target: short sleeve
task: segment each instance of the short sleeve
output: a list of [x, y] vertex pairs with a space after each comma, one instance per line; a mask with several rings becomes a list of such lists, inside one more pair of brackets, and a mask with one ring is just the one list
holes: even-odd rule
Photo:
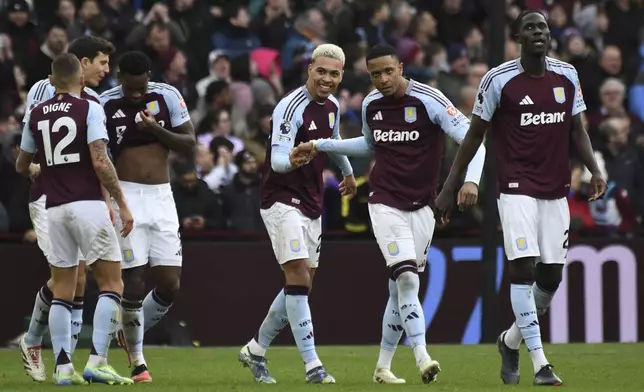
[[186, 104], [180, 92], [175, 88], [169, 85], [164, 87], [162, 91], [163, 96], [169, 111], [170, 119], [170, 123], [173, 128], [176, 128], [190, 120], [189, 112]]
[[38, 82], [32, 86], [27, 95], [26, 104], [26, 108], [29, 112], [31, 110], [39, 104], [53, 97], [55, 92], [55, 88], [51, 84], [48, 79], [43, 79]]
[[298, 129], [302, 123], [301, 112], [299, 107], [303, 100], [298, 98], [299, 93], [294, 93], [292, 98], [282, 100], [273, 111], [272, 120], [271, 146], [276, 147], [283, 147], [289, 150], [293, 148]]
[[422, 96], [421, 100], [424, 104], [430, 119], [436, 124], [440, 126], [442, 130], [458, 143], [460, 144], [468, 131], [470, 122], [468, 118], [459, 111], [451, 102], [451, 101], [438, 90], [432, 90], [434, 94]]
[[572, 81], [575, 88], [575, 97], [572, 109], [571, 115], [574, 116], [587, 110], [587, 108], [585, 103], [581, 86], [578, 74], [576, 70], [575, 70], [571, 72], [572, 74]]
[[30, 128], [30, 111], [25, 115], [20, 148], [21, 150], [34, 155], [37, 151], [37, 146], [32, 132]]
[[499, 104], [501, 88], [498, 82], [498, 78], [494, 79], [496, 68], [491, 70], [482, 78], [475, 101], [475, 102], [472, 114], [478, 116], [483, 120], [489, 122], [492, 118]]
[[88, 144], [101, 139], [107, 142], [109, 139], [106, 127], [106, 119], [105, 114], [101, 106], [97, 103], [92, 101], [88, 101], [89, 107], [87, 118], [87, 138]]

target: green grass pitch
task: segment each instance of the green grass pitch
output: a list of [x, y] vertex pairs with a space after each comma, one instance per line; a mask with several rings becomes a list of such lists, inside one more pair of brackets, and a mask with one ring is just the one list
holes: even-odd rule
[[[393, 370], [400, 377], [407, 378], [407, 385], [373, 385], [371, 378], [378, 352], [377, 346], [320, 346], [318, 352], [326, 367], [337, 380], [337, 385], [317, 386], [305, 384], [303, 366], [297, 350], [289, 347], [275, 347], [268, 350], [269, 369], [279, 383], [275, 385], [256, 385], [247, 369], [242, 367], [236, 360], [238, 348], [148, 348], [144, 351], [155, 382], [128, 386], [112, 386], [98, 385], [69, 387], [76, 391], [110, 388], [123, 388], [167, 392], [279, 391], [296, 392], [322, 388], [338, 391], [416, 391], [428, 389], [435, 391], [496, 391], [523, 390], [533, 388], [531, 363], [526, 350], [522, 347], [522, 378], [519, 386], [504, 386], [499, 377], [499, 358], [495, 346], [487, 345], [468, 346], [456, 345], [452, 346], [429, 346], [430, 355], [441, 363], [443, 371], [438, 378], [438, 382], [431, 385], [422, 384], [415, 367], [412, 352], [408, 347], [400, 346], [393, 364]], [[565, 391], [601, 392], [642, 390], [644, 383], [643, 359], [644, 355], [644, 344], [571, 344], [567, 345], [547, 345], [546, 350], [547, 356], [555, 365], [555, 370], [564, 381]], [[49, 381], [41, 384], [33, 382], [23, 371], [19, 352], [11, 350], [0, 350], [0, 392], [61, 390]], [[128, 372], [125, 355], [119, 348], [112, 348], [110, 363], [125, 376]], [[76, 370], [81, 370], [89, 352], [80, 349], [75, 356]], [[52, 368], [52, 353], [48, 350], [44, 354], [49, 376]]]

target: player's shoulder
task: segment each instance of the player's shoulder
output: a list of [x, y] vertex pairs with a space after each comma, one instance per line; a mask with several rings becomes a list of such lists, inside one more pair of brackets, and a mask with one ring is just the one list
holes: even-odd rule
[[425, 105], [431, 107], [438, 105], [442, 107], [447, 107], [452, 105], [448, 98], [438, 89], [422, 83], [418, 82], [414, 80], [410, 80], [410, 85], [408, 89], [408, 95], [413, 97], [421, 101]]
[[294, 115], [305, 107], [305, 103], [308, 104], [309, 100], [308, 95], [303, 86], [288, 92], [280, 101], [279, 101], [274, 110], [274, 113], [280, 113], [282, 119], [286, 119], [290, 120]]
[[99, 100], [100, 104], [104, 106], [104, 105], [110, 101], [120, 99], [123, 97], [122, 89], [120, 85], [103, 92], [99, 97]]
[[329, 101], [339, 109], [340, 108], [340, 104], [338, 99], [332, 94], [330, 94], [328, 98]]
[[378, 89], [374, 88], [372, 91], [367, 94], [363, 100], [362, 105], [363, 108], [367, 108], [369, 104], [375, 101], [384, 97], [384, 96]]
[[97, 93], [92, 89], [88, 87], [84, 87], [83, 90], [83, 91], [90, 99], [90, 101], [100, 102], [100, 95]]
[[563, 75], [569, 78], [573, 77], [573, 80], [577, 78], [577, 72], [576, 68], [572, 65], [564, 61], [549, 57], [546, 57], [546, 66], [549, 71], [554, 72], [558, 74]]
[[522, 73], [520, 65], [520, 59], [514, 59], [503, 63], [498, 66], [491, 69], [484, 75], [481, 81], [480, 88], [481, 91], [487, 91], [491, 85], [502, 86], [515, 77]]
[[30, 89], [28, 93], [28, 104], [32, 107], [54, 96], [55, 88], [51, 83], [49, 79], [42, 79], [34, 84]]
[[172, 101], [182, 101], [183, 98], [180, 92], [174, 87], [168, 84], [159, 82], [148, 82], [148, 94], [155, 93], [160, 94], [167, 101], [165, 102]]

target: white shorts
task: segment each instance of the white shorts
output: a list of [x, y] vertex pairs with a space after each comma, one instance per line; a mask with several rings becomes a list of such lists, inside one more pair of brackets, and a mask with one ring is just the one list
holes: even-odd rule
[[54, 207], [48, 209], [48, 223], [50, 244], [49, 253], [49, 261], [52, 266], [60, 268], [67, 268], [79, 265], [78, 252], [79, 247], [84, 260], [90, 265], [97, 260], [101, 260], [117, 262], [121, 262], [121, 255], [116, 232], [110, 220], [108, 209], [104, 201], [78, 201]]
[[289, 261], [299, 259], [308, 259], [311, 268], [317, 268], [319, 263], [319, 259], [321, 244], [321, 217], [313, 220], [303, 215], [297, 208], [281, 203], [274, 203], [269, 209], [261, 209], [260, 213], [270, 238], [276, 259], [280, 265], [284, 264]]
[[[47, 260], [49, 261], [49, 254], [50, 244], [48, 222], [48, 213], [46, 207], [46, 197], [43, 193], [40, 198], [33, 202], [29, 203], [29, 211], [32, 225], [37, 237], [37, 243]], [[82, 255], [79, 248], [77, 251], [77, 260], [82, 260]]]
[[569, 206], [566, 198], [551, 200], [542, 200], [523, 195], [517, 195], [501, 194], [498, 200], [498, 206], [503, 232], [505, 253], [509, 261], [526, 257], [538, 257], [537, 261], [546, 264], [562, 264], [566, 261], [568, 246], [568, 237], [570, 222]]
[[404, 261], [416, 261], [419, 272], [424, 272], [427, 260], [427, 255], [432, 239], [435, 226], [435, 220], [433, 212], [429, 206], [413, 211], [404, 211], [382, 204], [368, 204], [373, 230], [373, 232], [388, 267]]
[[[127, 269], [142, 266], [149, 262], [151, 267], [160, 266], [182, 266], [182, 250], [177, 211], [170, 184], [148, 185], [122, 181], [120, 183], [125, 199], [134, 219], [134, 226], [132, 231], [125, 239], [120, 235], [121, 225], [120, 219], [117, 219], [117, 229], [119, 233], [119, 239], [123, 257], [123, 268]], [[119, 207], [114, 204], [115, 211], [118, 215]]]

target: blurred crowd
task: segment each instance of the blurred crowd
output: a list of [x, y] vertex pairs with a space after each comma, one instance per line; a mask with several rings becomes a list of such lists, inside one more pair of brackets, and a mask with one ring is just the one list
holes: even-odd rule
[[[234, 231], [242, 233], [264, 231], [258, 210], [260, 169], [265, 159], [271, 112], [284, 93], [304, 83], [306, 68], [314, 47], [327, 41], [342, 46], [347, 56], [344, 77], [337, 96], [341, 104], [341, 132], [344, 139], [361, 135], [361, 100], [372, 88], [366, 68], [365, 51], [381, 41], [395, 46], [407, 76], [440, 89], [464, 114], [471, 114], [479, 82], [488, 69], [486, 37], [490, 28], [482, 0], [167, 0], [0, 0], [0, 180], [0, 231], [21, 234], [27, 241], [34, 241], [27, 203], [29, 180], [19, 177], [14, 170], [26, 93], [35, 82], [48, 76], [52, 58], [64, 51], [70, 41], [82, 35], [95, 35], [111, 40], [117, 47], [110, 76], [101, 83], [98, 93], [117, 85], [115, 61], [120, 53], [132, 49], [144, 50], [153, 60], [152, 80], [171, 84], [184, 95], [198, 134], [198, 146], [193, 157], [173, 157], [173, 190], [183, 231]], [[510, 24], [524, 8], [544, 10], [552, 31], [551, 56], [569, 62], [577, 68], [587, 104], [586, 120], [596, 154], [610, 185], [607, 197], [589, 206], [587, 202], [589, 175], [580, 163], [573, 160], [570, 199], [573, 232], [622, 236], [639, 232], [644, 212], [644, 79], [643, 10], [641, 1], [507, 0], [505, 11], [506, 29], [505, 60], [518, 58], [520, 49], [511, 34]], [[325, 190], [324, 230], [364, 233], [370, 229], [366, 203], [369, 192], [370, 159], [351, 159], [360, 190], [352, 201], [342, 199], [337, 190], [341, 175], [331, 166], [324, 172]], [[447, 231], [465, 235], [478, 232], [483, 214], [481, 203], [473, 211], [457, 215]], [[446, 137], [444, 171], [448, 170], [457, 146]], [[481, 199], [495, 196], [496, 191], [481, 189]]]

